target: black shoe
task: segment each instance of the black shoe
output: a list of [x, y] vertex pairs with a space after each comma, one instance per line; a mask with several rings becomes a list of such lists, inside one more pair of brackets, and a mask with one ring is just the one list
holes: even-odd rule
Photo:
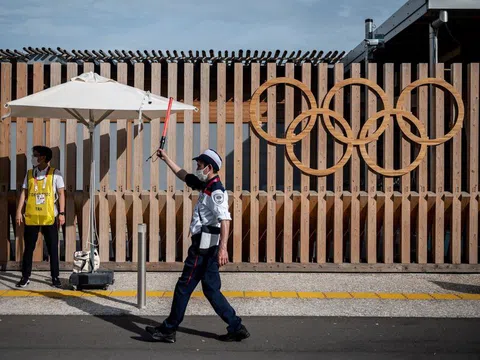
[[57, 288], [61, 288], [62, 286], [61, 282], [59, 278], [53, 278], [52, 281], [52, 286], [56, 287]]
[[20, 287], [23, 288], [27, 286], [30, 282], [28, 278], [24, 277], [22, 277], [20, 281], [16, 284], [16, 287]]
[[162, 332], [161, 328], [159, 327], [148, 326], [147, 325], [146, 330], [152, 337], [154, 339], [158, 341], [161, 341], [169, 343], [175, 343], [176, 339], [176, 332], [171, 333], [169, 334]]
[[224, 335], [219, 336], [219, 341], [231, 342], [235, 341], [239, 342], [249, 337], [251, 335], [250, 334], [245, 327], [245, 326], [242, 325], [240, 329], [234, 332], [230, 332]]

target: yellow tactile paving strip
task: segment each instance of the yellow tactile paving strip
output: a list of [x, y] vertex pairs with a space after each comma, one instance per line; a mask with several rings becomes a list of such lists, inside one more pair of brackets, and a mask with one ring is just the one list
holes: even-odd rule
[[[290, 299], [294, 298], [307, 299], [368, 299], [391, 300], [480, 300], [480, 294], [448, 293], [392, 293], [370, 292], [307, 292], [285, 291], [224, 291], [223, 293], [226, 297], [235, 298], [261, 298]], [[0, 298], [5, 297], [36, 297], [43, 296], [51, 298], [94, 296], [101, 297], [136, 297], [138, 291], [132, 290], [92, 290], [84, 291], [62, 290], [0, 290]], [[173, 298], [173, 291], [153, 290], [155, 291], [147, 291], [147, 297], [156, 297]], [[200, 291], [195, 291], [191, 296], [195, 298], [203, 298], [206, 296]]]

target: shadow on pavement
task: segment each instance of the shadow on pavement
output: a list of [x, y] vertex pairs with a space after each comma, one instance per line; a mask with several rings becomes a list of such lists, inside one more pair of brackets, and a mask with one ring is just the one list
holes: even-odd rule
[[[0, 275], [0, 284], [3, 281], [11, 283], [14, 285], [21, 279], [21, 276], [19, 275], [14, 274], [6, 272], [1, 272]], [[30, 278], [30, 281], [38, 283], [43, 284], [51, 285], [51, 281], [44, 280], [38, 280], [34, 278]], [[45, 276], [41, 276], [46, 279], [50, 279], [50, 277]], [[8, 284], [4, 283], [3, 282], [4, 285], [9, 286]]]
[[[144, 328], [137, 325], [138, 324], [145, 326], [159, 326], [160, 324], [155, 321], [131, 314], [129, 310], [122, 309], [107, 305], [100, 304], [89, 300], [87, 296], [74, 297], [63, 294], [61, 290], [52, 287], [53, 290], [49, 290], [48, 294], [43, 291], [28, 289], [29, 287], [21, 289], [23, 290], [46, 297], [64, 301], [68, 306], [76, 308], [81, 311], [89, 314], [128, 331], [136, 334], [140, 336], [132, 336], [131, 338], [138, 341], [147, 342], [155, 342], [145, 330]], [[210, 339], [218, 339], [217, 334], [183, 327], [179, 327], [178, 332]], [[3, 284], [14, 290], [16, 289], [15, 285], [21, 277], [17, 275], [8, 273], [1, 273], [0, 279], [13, 285]], [[95, 297], [130, 306], [135, 306], [133, 303], [116, 298], [106, 296], [100, 293], [89, 293]], [[60, 279], [64, 289], [71, 289], [67, 279]], [[41, 281], [31, 278], [31, 281], [51, 285], [51, 283], [46, 281]], [[83, 291], [88, 295], [89, 291]]]
[[462, 284], [446, 282], [438, 281], [430, 281], [443, 289], [462, 293], [475, 294], [480, 294], [480, 286], [476, 285]]

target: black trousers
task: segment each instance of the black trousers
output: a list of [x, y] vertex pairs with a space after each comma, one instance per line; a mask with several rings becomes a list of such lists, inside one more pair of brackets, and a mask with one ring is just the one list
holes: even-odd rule
[[59, 263], [58, 242], [59, 244], [57, 221], [52, 225], [44, 226], [31, 226], [25, 225], [24, 238], [25, 248], [23, 256], [22, 269], [22, 276], [28, 278], [31, 276], [32, 268], [33, 256], [39, 232], [43, 234], [46, 242], [50, 261], [51, 278], [57, 278], [59, 275]]

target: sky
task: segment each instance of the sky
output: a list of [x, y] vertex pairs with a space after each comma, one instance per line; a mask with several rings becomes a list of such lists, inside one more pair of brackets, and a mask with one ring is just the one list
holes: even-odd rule
[[364, 38], [364, 20], [371, 17], [378, 26], [404, 4], [406, 0], [226, 0], [143, 0], [139, 1], [125, 0], [0, 0], [0, 48], [20, 49], [26, 46], [88, 50], [93, 49], [154, 50], [236, 50], [240, 49], [263, 50], [351, 50]]

